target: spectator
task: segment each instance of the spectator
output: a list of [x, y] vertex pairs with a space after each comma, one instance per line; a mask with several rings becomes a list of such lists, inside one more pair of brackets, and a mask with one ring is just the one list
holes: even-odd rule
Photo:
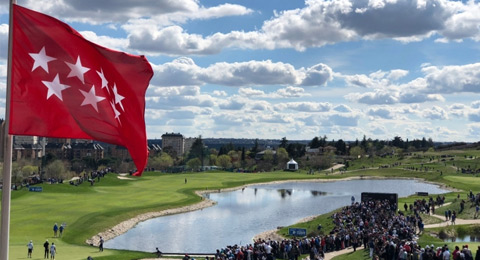
[[27, 245], [28, 251], [27, 258], [32, 258], [33, 247], [33, 243], [31, 239]]
[[55, 259], [56, 251], [56, 247], [53, 241], [50, 247], [50, 257], [51, 259]]
[[44, 251], [44, 260], [45, 258], [48, 259], [49, 257], [49, 244], [48, 239], [47, 239], [44, 244], [44, 246], [43, 244], [45, 250]]
[[102, 252], [104, 251], [103, 244], [104, 244], [104, 240], [102, 236], [100, 236], [99, 247], [99, 251]]
[[162, 252], [157, 248], [159, 247], [156, 247], [156, 252], [154, 253], [158, 256], [156, 257], [159, 258], [162, 256]]
[[58, 227], [57, 223], [55, 223], [53, 227], [54, 235], [54, 237], [57, 237], [57, 233], [59, 228]]

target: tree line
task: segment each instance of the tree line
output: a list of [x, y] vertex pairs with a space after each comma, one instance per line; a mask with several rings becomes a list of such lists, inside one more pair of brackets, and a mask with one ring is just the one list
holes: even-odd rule
[[434, 146], [432, 139], [421, 138], [423, 139], [404, 140], [400, 137], [396, 136], [391, 140], [385, 140], [373, 139], [363, 136], [362, 140], [357, 139], [352, 142], [346, 142], [342, 139], [336, 140], [327, 140], [327, 135], [315, 137], [307, 144], [289, 141], [286, 137], [282, 138], [278, 147], [260, 147], [258, 139], [255, 140], [254, 146], [249, 149], [229, 143], [222, 145], [219, 150], [207, 148], [204, 144], [201, 135], [196, 139], [191, 148], [183, 157], [177, 158], [176, 154], [171, 152], [174, 149], [166, 149], [159, 155], [149, 160], [149, 167], [161, 170], [166, 170], [174, 166], [184, 165], [186, 169], [199, 170], [206, 166], [215, 166], [225, 169], [240, 169], [248, 171], [266, 171], [285, 168], [285, 164], [291, 159], [302, 161], [304, 165], [311, 165], [316, 168], [325, 168], [330, 166], [335, 159], [335, 156], [343, 156], [357, 158], [364, 155], [375, 156], [381, 156], [408, 151], [413, 151], [426, 150]]

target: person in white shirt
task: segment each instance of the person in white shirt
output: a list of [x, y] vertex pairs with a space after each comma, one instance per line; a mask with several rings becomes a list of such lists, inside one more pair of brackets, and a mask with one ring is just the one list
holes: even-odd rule
[[31, 239], [30, 242], [27, 244], [28, 252], [27, 258], [32, 258], [33, 247], [33, 243]]

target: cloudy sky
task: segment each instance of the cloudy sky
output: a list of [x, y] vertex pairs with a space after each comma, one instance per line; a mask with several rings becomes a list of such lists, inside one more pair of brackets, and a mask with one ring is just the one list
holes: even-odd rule
[[[226, 0], [18, 0], [18, 4], [51, 15], [68, 23], [88, 39], [110, 48], [146, 56], [151, 63], [155, 74], [147, 91], [146, 114], [147, 134], [149, 139], [160, 138], [164, 132], [179, 132], [188, 137], [197, 136], [223, 138], [311, 139], [315, 136], [326, 136], [330, 139], [356, 140], [365, 135], [373, 139], [390, 139], [400, 135], [404, 140], [424, 137], [439, 141], [480, 141], [480, 1], [416, 0]], [[0, 113], [4, 115], [8, 26], [8, 4], [6, 0], [0, 3], [0, 80], [2, 109]]]

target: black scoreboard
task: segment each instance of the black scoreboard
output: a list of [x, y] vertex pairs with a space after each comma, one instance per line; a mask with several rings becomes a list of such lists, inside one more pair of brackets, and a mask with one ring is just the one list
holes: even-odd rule
[[389, 204], [395, 204], [398, 208], [398, 194], [394, 193], [376, 193], [368, 192], [364, 192], [362, 193], [361, 194], [361, 201], [363, 202], [367, 202], [373, 200], [387, 200], [391, 203]]

